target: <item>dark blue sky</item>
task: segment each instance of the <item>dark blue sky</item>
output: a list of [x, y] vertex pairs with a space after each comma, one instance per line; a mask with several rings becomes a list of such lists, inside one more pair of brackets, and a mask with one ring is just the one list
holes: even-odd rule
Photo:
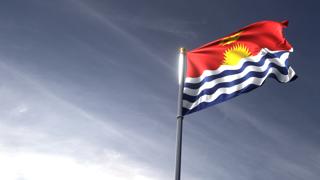
[[294, 48], [294, 52], [290, 55], [290, 62], [299, 77], [296, 81], [286, 84], [281, 84], [270, 78], [263, 86], [248, 94], [242, 95], [224, 103], [187, 116], [184, 124], [182, 170], [182, 179], [187, 180], [257, 180], [279, 179], [284, 180], [317, 180], [320, 175], [320, 116], [319, 107], [320, 95], [318, 49], [320, 26], [318, 22], [320, 15], [317, 1], [246, 1], [227, 0], [221, 1], [195, 1], [105, 0], [57, 0], [53, 1], [35, 0], [24, 1], [14, 0], [1, 0], [0, 8], [0, 169], [6, 169], [5, 173], [0, 172], [0, 179], [13, 180], [89, 179], [96, 180], [104, 179], [117, 180], [160, 180], [173, 179], [175, 144], [177, 86], [177, 65], [178, 49], [182, 46], [191, 49], [226, 35], [248, 24], [262, 20], [289, 21], [289, 26], [285, 31], [285, 35]]

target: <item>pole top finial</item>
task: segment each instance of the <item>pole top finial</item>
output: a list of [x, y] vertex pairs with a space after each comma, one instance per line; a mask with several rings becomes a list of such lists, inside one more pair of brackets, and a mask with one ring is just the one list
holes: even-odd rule
[[181, 47], [180, 49], [180, 53], [184, 53], [182, 54], [186, 53], [186, 48]]

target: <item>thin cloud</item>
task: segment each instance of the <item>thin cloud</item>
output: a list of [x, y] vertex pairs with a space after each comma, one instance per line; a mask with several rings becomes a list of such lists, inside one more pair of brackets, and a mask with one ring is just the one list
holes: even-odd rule
[[121, 35], [126, 38], [127, 41], [133, 43], [135, 48], [138, 48], [152, 59], [156, 61], [158, 63], [172, 71], [174, 71], [174, 68], [168, 63], [162, 59], [156, 54], [151, 50], [139, 39], [133, 35], [131, 33], [111, 22], [109, 19], [90, 7], [89, 5], [84, 2], [76, 1], [72, 1], [77, 5], [78, 5], [81, 10], [102, 23], [103, 24], [109, 28], [113, 29], [115, 32]]
[[11, 180], [23, 179], [30, 180], [41, 180], [45, 179], [47, 180], [66, 179], [89, 180], [87, 179], [102, 180], [108, 179], [117, 180], [126, 180], [130, 179], [135, 180], [158, 180], [159, 178], [152, 177], [151, 174], [147, 175], [144, 169], [142, 169], [136, 164], [131, 164], [115, 155], [106, 159], [106, 163], [98, 163], [87, 161], [88, 162], [79, 161], [73, 157], [62, 155], [43, 153], [29, 151], [25, 152], [15, 152], [9, 149], [5, 152], [2, 148], [0, 151], [0, 168], [5, 170], [0, 175], [0, 179]]
[[[113, 167], [107, 171], [118, 172], [113, 175], [111, 179], [128, 179], [129, 176], [134, 177], [154, 180], [164, 176], [164, 172], [156, 170], [152, 167], [147, 166], [146, 161], [137, 161], [140, 157], [130, 157], [133, 155], [140, 154], [138, 150], [142, 147], [148, 147], [150, 151], [162, 151], [162, 145], [149, 139], [143, 135], [137, 134], [126, 127], [116, 126], [106, 119], [112, 118], [106, 115], [103, 120], [52, 93], [45, 87], [35, 79], [30, 78], [28, 74], [14, 68], [3, 62], [0, 62], [0, 68], [7, 78], [13, 77], [11, 82], [4, 81], [1, 90], [1, 100], [5, 105], [8, 100], [12, 105], [8, 106], [2, 105], [2, 110], [5, 111], [9, 110], [9, 114], [1, 113], [2, 117], [0, 123], [0, 147], [2, 159], [8, 156], [10, 151], [22, 156], [11, 161], [21, 165], [20, 161], [24, 161], [25, 156], [32, 158], [42, 158], [42, 152], [47, 160], [63, 157], [63, 161], [58, 163], [71, 163], [70, 168], [83, 168], [71, 162], [82, 161], [86, 161], [93, 166], [99, 166], [99, 169], [108, 169], [108, 164]], [[11, 175], [16, 177], [19, 170], [12, 165]], [[22, 171], [34, 173], [34, 170], [23, 165]], [[33, 179], [31, 175], [18, 177], [21, 178]], [[44, 171], [48, 171], [49, 174], [54, 173], [44, 167]], [[152, 176], [149, 177], [150, 173], [156, 175], [156, 178]], [[35, 178], [43, 179], [43, 175]], [[102, 174], [101, 177], [109, 177]], [[123, 174], [128, 176], [122, 176], [117, 174]], [[12, 160], [7, 159], [4, 163]], [[72, 178], [74, 173], [69, 174]], [[70, 158], [75, 160], [64, 160]], [[23, 94], [28, 94], [24, 98]], [[35, 168], [39, 168], [35, 163]], [[142, 116], [138, 118], [147, 118]]]
[[151, 19], [147, 17], [135, 16], [133, 17], [129, 15], [125, 15], [121, 14], [123, 15], [113, 15], [109, 16], [110, 19], [116, 22], [123, 23], [121, 24], [125, 24], [128, 26], [138, 27], [165, 33], [172, 34], [172, 35], [184, 38], [193, 39], [197, 38], [197, 33], [190, 31], [190, 26], [198, 25], [201, 24], [201, 25], [205, 23], [201, 22], [195, 22], [176, 19], [163, 19], [165, 18], [159, 19]]

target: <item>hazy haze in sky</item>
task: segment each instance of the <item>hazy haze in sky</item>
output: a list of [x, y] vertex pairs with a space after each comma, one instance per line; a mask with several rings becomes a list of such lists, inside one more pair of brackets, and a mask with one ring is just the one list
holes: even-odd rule
[[7, 180], [130, 180], [165, 180], [173, 179], [175, 162], [175, 143], [177, 86], [177, 64], [178, 48], [182, 46], [191, 49], [226, 35], [248, 24], [261, 20], [290, 21], [289, 25], [284, 34], [295, 49], [288, 59], [299, 77], [296, 81], [286, 84], [280, 84], [273, 79], [267, 80], [263, 87], [224, 103], [187, 116], [184, 122], [182, 165], [182, 180], [189, 180], [268, 180], [272, 179], [291, 180], [318, 180], [320, 173], [320, 116], [319, 107], [320, 97], [318, 47], [319, 37], [318, 10], [319, 4], [315, 1], [263, 1], [233, 0], [213, 1], [205, 0], [193, 1], [107, 0], [103, 1], [95, 0], [30, 0], [26, 1], [12, 0], [1, 0], [0, 6], [0, 179]]

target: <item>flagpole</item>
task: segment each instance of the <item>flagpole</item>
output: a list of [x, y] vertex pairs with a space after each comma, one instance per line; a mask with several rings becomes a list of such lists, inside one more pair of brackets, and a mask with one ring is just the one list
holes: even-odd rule
[[178, 100], [177, 119], [176, 141], [176, 159], [175, 176], [175, 180], [180, 180], [181, 172], [181, 160], [182, 142], [182, 138], [183, 122], [182, 105], [182, 100], [184, 84], [186, 68], [186, 49], [184, 48], [180, 48], [179, 59], [179, 83]]

